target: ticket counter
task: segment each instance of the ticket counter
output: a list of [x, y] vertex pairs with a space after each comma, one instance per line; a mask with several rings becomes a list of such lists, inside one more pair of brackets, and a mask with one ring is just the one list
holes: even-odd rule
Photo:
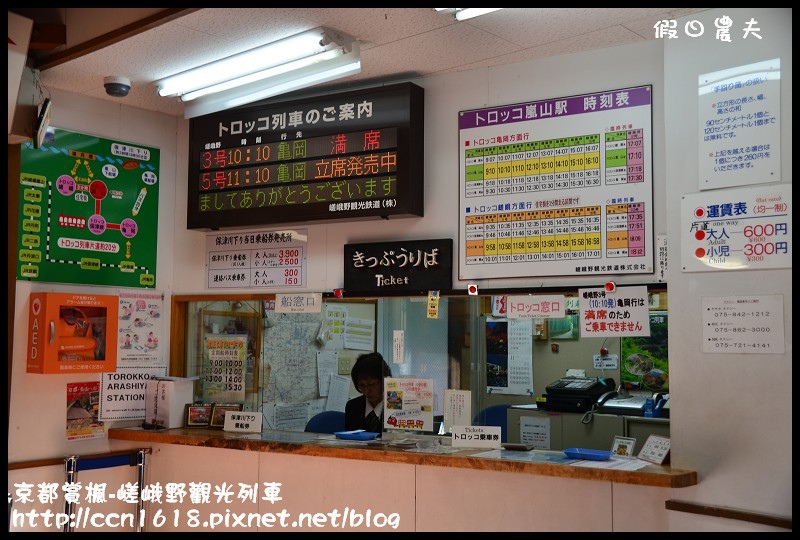
[[542, 447], [551, 450], [561, 450], [565, 448], [590, 448], [607, 450], [611, 448], [616, 436], [635, 438], [636, 442], [633, 451], [635, 456], [649, 436], [653, 434], [669, 438], [669, 419], [593, 413], [589, 423], [583, 423], [584, 413], [543, 411], [522, 407], [512, 407], [507, 410], [508, 441], [513, 443], [528, 442], [532, 429], [524, 426], [537, 425], [536, 433], [544, 434]]
[[[581, 466], [474, 457], [486, 449], [464, 449], [448, 454], [379, 447], [307, 433], [267, 432], [259, 434], [236, 434], [213, 430], [179, 428], [154, 432], [129, 428], [108, 430], [115, 450], [146, 445], [152, 448], [149, 483], [188, 482], [209, 482], [212, 486], [227, 482], [230, 486], [279, 483], [282, 500], [278, 503], [260, 500], [236, 505], [236, 512], [268, 513], [283, 509], [296, 516], [303, 512], [330, 512], [346, 508], [363, 514], [399, 514], [399, 525], [392, 531], [513, 531], [582, 530], [586, 531], [669, 530], [664, 502], [672, 497], [673, 489], [697, 485], [697, 472], [653, 465], [635, 471], [615, 470]], [[202, 513], [231, 511], [231, 504], [213, 501], [199, 509]], [[166, 524], [161, 530], [194, 530], [182, 518], [175, 524]], [[174, 515], [185, 516], [191, 504], [165, 508]], [[364, 524], [347, 530], [375, 531]], [[338, 529], [330, 524], [312, 530]], [[637, 511], [622, 512], [627, 506]]]

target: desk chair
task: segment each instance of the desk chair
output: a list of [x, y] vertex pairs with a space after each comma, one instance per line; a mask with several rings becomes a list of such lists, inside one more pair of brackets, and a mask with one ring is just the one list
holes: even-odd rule
[[324, 433], [333, 433], [346, 430], [345, 425], [345, 416], [344, 412], [338, 411], [324, 411], [317, 414], [310, 419], [305, 427], [305, 432]]
[[507, 442], [508, 431], [507, 426], [507, 410], [510, 406], [510, 404], [500, 404], [487, 407], [477, 413], [473, 419], [473, 425], [490, 426], [497, 426], [501, 427], [501, 442]]

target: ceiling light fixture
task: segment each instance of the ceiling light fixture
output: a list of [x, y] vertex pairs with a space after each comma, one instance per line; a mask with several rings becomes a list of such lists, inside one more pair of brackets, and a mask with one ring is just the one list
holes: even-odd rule
[[455, 19], [459, 21], [462, 21], [499, 10], [504, 8], [456, 8]]
[[434, 8], [435, 11], [453, 10], [454, 18], [458, 21], [462, 21], [499, 10], [504, 8]]
[[238, 106], [361, 72], [360, 43], [352, 37], [324, 27], [320, 27], [165, 78], [156, 82], [159, 96], [178, 96], [185, 103], [184, 116], [190, 118]]

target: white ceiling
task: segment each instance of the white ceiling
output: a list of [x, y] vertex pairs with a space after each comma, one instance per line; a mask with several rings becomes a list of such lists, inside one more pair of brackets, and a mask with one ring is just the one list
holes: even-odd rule
[[[318, 26], [326, 26], [356, 37], [361, 41], [362, 70], [360, 74], [326, 84], [331, 90], [406, 80], [419, 77], [518, 62], [655, 39], [654, 25], [660, 20], [677, 18], [709, 8], [508, 8], [463, 22], [455, 21], [452, 13], [436, 11], [431, 8], [203, 8], [62, 64], [42, 70], [40, 76], [45, 95], [50, 88], [111, 100], [118, 100], [127, 105], [177, 116], [183, 116], [183, 106], [177, 98], [158, 98], [153, 82], [166, 76]], [[103, 85], [104, 76], [125, 76], [133, 82], [128, 97], [116, 98], [106, 95]], [[66, 20], [68, 45], [75, 27], [88, 22], [84, 16]], [[93, 10], [107, 19], [115, 9]], [[58, 8], [69, 14], [72, 8]], [[128, 23], [120, 19], [118, 27]]]

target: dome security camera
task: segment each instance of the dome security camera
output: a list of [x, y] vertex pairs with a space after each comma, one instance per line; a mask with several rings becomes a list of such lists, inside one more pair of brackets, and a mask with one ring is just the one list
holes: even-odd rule
[[128, 95], [131, 87], [131, 83], [129, 79], [121, 76], [110, 76], [104, 78], [104, 86], [107, 94], [116, 97], [124, 97]]

